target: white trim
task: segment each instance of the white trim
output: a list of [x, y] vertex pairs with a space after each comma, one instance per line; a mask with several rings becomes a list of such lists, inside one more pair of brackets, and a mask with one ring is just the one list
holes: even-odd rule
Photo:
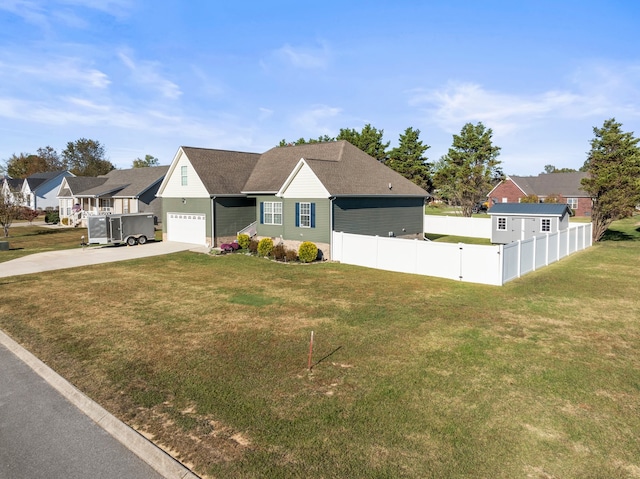
[[[312, 191], [309, 191], [308, 185], [305, 186], [306, 191], [304, 197], [307, 198], [329, 198], [330, 194], [324, 185], [304, 158], [301, 158], [276, 194], [279, 197], [286, 197], [288, 189], [295, 185], [296, 180], [302, 171], [307, 176], [307, 181], [310, 180], [313, 185]], [[299, 197], [299, 195], [294, 194], [289, 197]]]

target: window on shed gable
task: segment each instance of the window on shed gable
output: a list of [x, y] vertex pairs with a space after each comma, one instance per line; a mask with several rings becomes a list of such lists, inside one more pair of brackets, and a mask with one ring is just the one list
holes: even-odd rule
[[502, 231], [506, 231], [507, 227], [506, 226], [506, 217], [498, 217], [497, 220], [497, 230]]
[[188, 171], [187, 166], [181, 166], [181, 186], [187, 186], [188, 184]]
[[551, 230], [551, 219], [547, 218], [543, 218], [541, 221], [541, 231], [544, 232], [550, 232]]

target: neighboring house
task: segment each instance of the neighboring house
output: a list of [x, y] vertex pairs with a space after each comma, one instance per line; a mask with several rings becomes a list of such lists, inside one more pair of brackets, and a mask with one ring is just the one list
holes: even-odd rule
[[50, 172], [38, 173], [31, 175], [23, 180], [20, 191], [23, 196], [23, 205], [33, 209], [45, 210], [47, 208], [55, 208], [58, 206], [57, 193], [61, 184], [65, 178], [74, 176], [70, 171], [56, 171]]
[[369, 235], [421, 237], [423, 229], [424, 204], [427, 192], [346, 141], [339, 141], [286, 147], [276, 147], [262, 154], [235, 152], [184, 147], [180, 148], [158, 193], [162, 197], [164, 216], [163, 232], [166, 240], [191, 242], [213, 246], [233, 239], [244, 229], [258, 237], [270, 237], [296, 248], [302, 241], [313, 241], [328, 258], [332, 230]]
[[157, 191], [169, 168], [168, 166], [137, 168], [118, 170], [113, 170], [106, 174], [96, 177], [67, 177], [60, 186], [57, 196], [61, 223], [73, 226], [81, 225], [86, 226], [86, 216], [100, 214], [153, 213], [158, 219], [162, 215], [161, 200], [155, 196]]
[[20, 193], [24, 179], [16, 179], [6, 176], [2, 178], [1, 193], [4, 197], [9, 198], [13, 201], [15, 193]]
[[489, 204], [504, 203], [516, 203], [526, 196], [536, 195], [542, 203], [548, 197], [555, 196], [559, 197], [560, 201], [568, 204], [576, 216], [591, 216], [592, 200], [589, 194], [584, 191], [581, 186], [581, 180], [587, 177], [587, 172], [572, 172], [570, 173], [557, 173], [541, 174], [537, 176], [509, 176], [501, 182], [487, 195], [490, 199]]
[[521, 240], [525, 240], [541, 234], [554, 233], [568, 229], [571, 210], [567, 204], [555, 203], [497, 203], [491, 207], [488, 213], [491, 217], [492, 225], [491, 242], [497, 244], [505, 244]]

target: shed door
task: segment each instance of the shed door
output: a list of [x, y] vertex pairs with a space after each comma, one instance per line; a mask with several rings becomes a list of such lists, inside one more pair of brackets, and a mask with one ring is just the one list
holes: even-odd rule
[[167, 213], [167, 237], [168, 241], [191, 243], [201, 245], [206, 245], [206, 219], [204, 214], [192, 213]]

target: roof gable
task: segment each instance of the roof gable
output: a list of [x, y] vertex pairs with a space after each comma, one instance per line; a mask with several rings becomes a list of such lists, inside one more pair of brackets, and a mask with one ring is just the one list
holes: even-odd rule
[[239, 196], [260, 155], [252, 153], [189, 147], [184, 146], [179, 149], [159, 190], [158, 196], [165, 196], [173, 194], [168, 188], [171, 182], [175, 182], [175, 177], [181, 175], [177, 165], [188, 163], [196, 174], [204, 189], [208, 195], [231, 196]]
[[330, 194], [316, 175], [303, 158], [298, 163], [276, 195], [280, 197], [301, 198], [328, 198]]
[[331, 196], [409, 196], [428, 197], [428, 193], [401, 175], [346, 141], [307, 144], [289, 147], [276, 147], [264, 153], [251, 174], [244, 189], [244, 193], [277, 193], [288, 179], [301, 157], [321, 182]]

